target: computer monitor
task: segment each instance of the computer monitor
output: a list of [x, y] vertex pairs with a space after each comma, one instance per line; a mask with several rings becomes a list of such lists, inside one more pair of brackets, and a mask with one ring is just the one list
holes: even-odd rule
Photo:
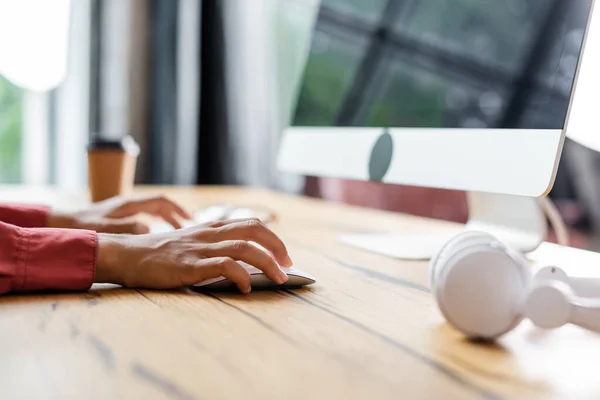
[[[385, 183], [462, 190], [478, 195], [490, 219], [527, 219], [537, 210], [524, 206], [533, 198], [545, 196], [553, 185], [568, 123], [569, 107], [571, 103], [593, 10], [593, 0], [514, 0], [492, 1], [470, 0], [445, 1], [431, 0], [407, 1], [385, 0], [322, 0], [312, 33], [312, 44], [296, 97], [292, 125], [283, 132], [278, 163], [282, 170], [305, 175], [376, 181]], [[504, 210], [517, 208], [521, 215], [494, 217], [494, 207]], [[382, 238], [371, 237], [370, 244], [350, 243], [367, 249], [381, 243]], [[546, 223], [538, 213], [532, 224]], [[520, 247], [529, 247], [540, 239], [536, 238]], [[399, 237], [389, 237], [389, 248]], [[422, 252], [430, 255], [436, 245]], [[539, 225], [533, 228], [539, 234]]]

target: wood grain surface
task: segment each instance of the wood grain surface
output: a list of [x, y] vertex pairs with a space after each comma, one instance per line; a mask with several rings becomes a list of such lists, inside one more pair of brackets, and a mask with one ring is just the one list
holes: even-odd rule
[[[600, 399], [600, 382], [597, 365], [600, 358], [600, 336], [571, 326], [543, 333], [525, 322], [495, 345], [470, 344], [443, 322], [427, 286], [427, 263], [397, 261], [340, 245], [336, 237], [343, 232], [422, 231], [460, 228], [452, 224], [278, 194], [258, 189], [206, 187], [200, 188], [148, 187], [138, 189], [139, 193], [164, 192], [193, 211], [218, 203], [268, 208], [279, 216], [270, 226], [284, 239], [297, 266], [317, 276], [318, 283], [306, 289], [277, 291], [256, 291], [247, 296], [235, 294], [200, 294], [187, 291], [138, 291], [99, 284], [87, 293], [11, 295], [0, 298], [0, 399], [9, 399], [389, 399]], [[1, 187], [0, 200], [45, 203], [60, 206], [79, 206], [86, 203], [85, 193], [60, 193], [49, 188]], [[535, 261], [546, 263], [559, 258], [566, 264], [586, 259], [587, 267], [578, 262], [579, 271], [595, 273], [595, 255], [549, 245], [536, 252]]]

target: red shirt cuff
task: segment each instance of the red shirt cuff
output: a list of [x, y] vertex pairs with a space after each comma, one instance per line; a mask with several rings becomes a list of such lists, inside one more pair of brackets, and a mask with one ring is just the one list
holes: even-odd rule
[[14, 287], [14, 291], [63, 290], [86, 290], [90, 288], [94, 280], [97, 247], [98, 243], [97, 234], [92, 231], [44, 228], [40, 229], [21, 229], [17, 257], [17, 274]]
[[48, 216], [50, 212], [50, 208], [46, 206], [36, 205], [14, 204], [0, 204], [0, 221], [10, 224], [26, 228], [41, 227], [46, 227]]

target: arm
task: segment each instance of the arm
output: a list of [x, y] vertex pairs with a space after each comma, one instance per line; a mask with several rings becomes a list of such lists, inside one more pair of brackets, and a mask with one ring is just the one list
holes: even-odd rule
[[0, 204], [0, 222], [27, 228], [45, 227], [91, 230], [98, 232], [138, 234], [150, 232], [148, 226], [133, 218], [136, 214], [145, 213], [163, 219], [178, 229], [182, 227], [177, 218], [191, 220], [192, 216], [178, 205], [170, 200], [162, 196], [145, 197], [125, 199], [127, 198], [117, 197], [93, 204], [82, 210], [78, 211], [63, 212], [43, 206], [19, 204]]
[[56, 290], [85, 290], [89, 288], [94, 280], [97, 245], [98, 240], [95, 232], [80, 230], [73, 230], [42, 228], [24, 228], [0, 222], [0, 294], [11, 292], [26, 292], [51, 289]]
[[[280, 285], [289, 278], [279, 265], [291, 267], [293, 263], [284, 244], [278, 236], [258, 220], [228, 220], [160, 234], [142, 235], [96, 234], [92, 231], [69, 229], [37, 228], [23, 228], [0, 222], [0, 293], [46, 290], [87, 290], [93, 282], [118, 284], [128, 287], [169, 289], [192, 285], [207, 279], [223, 276], [233, 281], [244, 294], [250, 291], [250, 276], [247, 270], [236, 261], [243, 261], [263, 271], [267, 277]], [[260, 245], [265, 251], [252, 243]]]
[[27, 228], [39, 227], [43, 227], [47, 226], [48, 218], [51, 209], [48, 207], [36, 205], [12, 204], [0, 204], [0, 222], [4, 222], [9, 224]]

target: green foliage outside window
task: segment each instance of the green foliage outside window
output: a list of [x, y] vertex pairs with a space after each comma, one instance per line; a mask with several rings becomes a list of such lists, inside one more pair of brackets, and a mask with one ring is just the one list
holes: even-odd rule
[[0, 183], [18, 183], [21, 179], [21, 142], [22, 120], [22, 90], [12, 84], [0, 75]]

